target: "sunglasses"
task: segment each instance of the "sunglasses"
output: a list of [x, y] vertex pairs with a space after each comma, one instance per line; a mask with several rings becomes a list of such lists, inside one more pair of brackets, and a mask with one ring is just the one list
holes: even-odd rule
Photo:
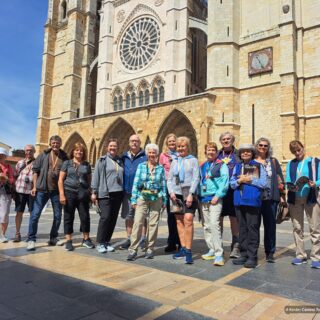
[[259, 147], [268, 148], [269, 146], [270, 145], [264, 144], [258, 144]]

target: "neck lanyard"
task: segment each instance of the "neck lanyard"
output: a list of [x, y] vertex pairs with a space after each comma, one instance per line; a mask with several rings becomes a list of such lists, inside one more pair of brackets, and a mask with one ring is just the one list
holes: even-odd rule
[[245, 165], [250, 165], [250, 161], [246, 163], [244, 161], [241, 167], [241, 175], [245, 174], [244, 173], [244, 169]]
[[119, 164], [109, 156], [108, 156], [110, 160], [111, 160], [115, 167], [117, 174], [119, 170]]
[[147, 174], [150, 175], [151, 181], [153, 184], [155, 177], [155, 165], [152, 170], [150, 170], [149, 165], [149, 163], [147, 163]]
[[301, 164], [300, 169], [299, 170], [297, 166], [297, 178], [300, 178], [302, 173], [303, 168], [305, 159], [304, 158]]
[[209, 161], [206, 162], [206, 172], [205, 179], [209, 179], [209, 174], [211, 167], [215, 165], [217, 160], [217, 159], [211, 162]]
[[233, 155], [233, 149], [229, 154], [228, 156], [225, 156], [225, 152], [223, 151], [222, 150], [223, 159], [221, 159], [224, 163], [228, 165], [231, 160], [231, 156]]
[[82, 163], [76, 163], [73, 159], [73, 166], [75, 170], [77, 176], [79, 177], [79, 175], [78, 170], [81, 164]]
[[59, 152], [55, 159], [54, 161], [54, 158], [53, 153], [55, 152], [51, 151], [52, 168], [52, 171], [54, 171], [57, 164], [57, 163], [59, 156]]

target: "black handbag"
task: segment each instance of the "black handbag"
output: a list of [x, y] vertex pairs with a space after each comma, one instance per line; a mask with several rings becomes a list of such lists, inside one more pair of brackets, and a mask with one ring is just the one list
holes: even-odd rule
[[284, 221], [288, 221], [290, 218], [290, 214], [288, 206], [288, 204], [284, 202], [279, 202], [277, 209], [276, 219], [276, 223], [279, 224], [280, 224]]
[[4, 184], [4, 187], [6, 194], [10, 195], [14, 195], [15, 191], [15, 190], [14, 186], [8, 183]]

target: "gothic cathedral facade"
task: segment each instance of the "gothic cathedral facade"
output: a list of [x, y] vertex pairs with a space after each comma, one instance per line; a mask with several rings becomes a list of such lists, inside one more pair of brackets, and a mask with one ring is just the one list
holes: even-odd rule
[[158, 143], [161, 149], [166, 134], [186, 135], [191, 139], [192, 153], [204, 159], [204, 145], [209, 141], [217, 142], [221, 133], [227, 131], [233, 132], [236, 137], [236, 143], [250, 143], [262, 136], [268, 137], [272, 142], [275, 155], [284, 163], [292, 157], [287, 147], [291, 140], [298, 139], [305, 143], [309, 155], [319, 155], [318, 140], [320, 129], [320, 2], [315, 0], [90, 0], [49, 0], [48, 18], [46, 22], [37, 137], [37, 151], [46, 149], [50, 135], [58, 134], [63, 138], [65, 151], [69, 151], [74, 143], [79, 141], [87, 145], [90, 163], [94, 164], [97, 158], [104, 153], [104, 144], [107, 137], [120, 138], [120, 152], [126, 149], [129, 136], [135, 132], [140, 135], [143, 145], [149, 142]]

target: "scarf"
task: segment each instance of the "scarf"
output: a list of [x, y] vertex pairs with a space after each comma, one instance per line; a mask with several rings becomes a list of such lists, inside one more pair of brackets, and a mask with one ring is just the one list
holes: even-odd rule
[[168, 150], [167, 154], [171, 157], [172, 160], [174, 160], [178, 159], [178, 153], [179, 152], [175, 151]]
[[185, 157], [180, 157], [180, 155], [177, 159], [178, 162], [174, 169], [174, 175], [179, 178], [180, 183], [183, 183], [185, 178], [184, 160], [187, 159], [191, 159], [195, 157], [193, 155], [189, 155]]

